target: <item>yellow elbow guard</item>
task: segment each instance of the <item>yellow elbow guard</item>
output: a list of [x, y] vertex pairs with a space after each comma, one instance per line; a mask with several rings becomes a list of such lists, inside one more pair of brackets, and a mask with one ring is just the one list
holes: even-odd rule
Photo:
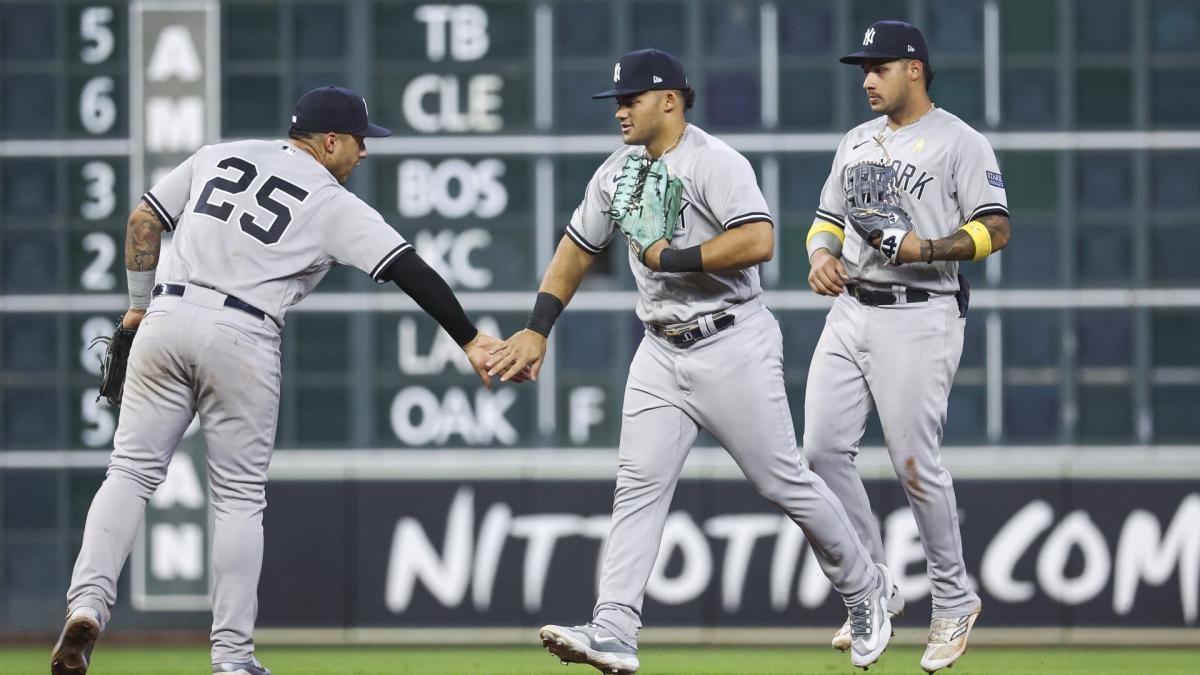
[[959, 229], [964, 231], [970, 236], [974, 243], [975, 247], [974, 261], [982, 260], [992, 253], [992, 241], [990, 233], [984, 224], [976, 220], [972, 220]]

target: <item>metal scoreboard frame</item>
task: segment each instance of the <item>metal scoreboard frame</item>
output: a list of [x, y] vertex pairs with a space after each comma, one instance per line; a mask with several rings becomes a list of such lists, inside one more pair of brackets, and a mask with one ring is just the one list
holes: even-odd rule
[[[199, 144], [231, 139], [222, 137], [221, 3], [216, 0], [134, 0], [128, 4], [129, 130], [127, 138], [0, 139], [0, 157], [89, 158], [128, 158], [128, 203], [135, 204], [156, 173], [179, 162]], [[431, 132], [404, 134], [372, 142], [371, 151], [376, 157], [484, 161], [497, 157], [526, 159], [532, 164], [533, 253], [527, 290], [457, 289], [467, 311], [522, 313], [529, 309], [538, 274], [551, 259], [556, 229], [556, 159], [601, 156], [617, 146], [616, 134], [553, 133], [554, 120], [565, 112], [555, 108], [554, 74], [555, 2], [530, 0], [529, 27], [533, 43], [529, 55], [532, 133], [485, 133], [472, 133], [471, 128], [497, 126], [490, 117], [504, 88], [493, 81], [481, 81], [482, 103], [461, 114], [423, 112]], [[987, 439], [993, 444], [1003, 442], [1003, 373], [1006, 365], [999, 312], [1014, 310], [1195, 309], [1200, 307], [1200, 289], [1193, 287], [1111, 288], [997, 288], [1002, 273], [999, 256], [985, 263], [987, 280], [995, 286], [976, 290], [973, 306], [986, 326], [986, 363], [979, 377], [986, 381]], [[1185, 129], [1121, 131], [991, 131], [984, 132], [998, 152], [1077, 151], [1200, 151], [1200, 132]], [[779, 205], [781, 185], [777, 156], [831, 153], [841, 134], [764, 131], [720, 134], [740, 151], [764, 156], [761, 176], [768, 202]], [[486, 11], [465, 3], [474, 11], [462, 18], [466, 37], [453, 37], [453, 5], [437, 5], [439, 16], [414, 17], [426, 39], [441, 41], [423, 48], [428, 67], [461, 56], [464, 63], [487, 63]], [[124, 293], [8, 293], [0, 294], [0, 315], [115, 312], [125, 309]], [[775, 129], [780, 123], [779, 9], [769, 0], [759, 6], [762, 129]], [[403, 295], [352, 290], [316, 293], [295, 307], [296, 314], [411, 313], [419, 309]], [[983, 107], [988, 125], [1000, 124], [1000, 59], [998, 2], [986, 0], [983, 13]], [[557, 350], [553, 349], [536, 386], [536, 428], [545, 440], [559, 423]], [[630, 290], [585, 290], [575, 296], [569, 312], [631, 313], [636, 295]], [[781, 311], [823, 311], [830, 303], [803, 288], [767, 290], [767, 303]], [[1200, 371], [1179, 369], [1163, 375], [1174, 383], [1200, 384]], [[1154, 442], [1149, 423], [1138, 422], [1135, 439], [1139, 446]], [[149, 62], [161, 46], [160, 65], [152, 75]], [[779, 255], [764, 273], [778, 278]], [[370, 59], [357, 45], [352, 48], [356, 58]], [[361, 17], [351, 19], [353, 29], [363, 29]], [[426, 95], [408, 97], [420, 108]], [[356, 85], [370, 91], [369, 76]], [[422, 3], [405, 4], [421, 14]], [[165, 129], [161, 121], [170, 118], [175, 124]], [[352, 4], [356, 17], [364, 3]]]
[[129, 108], [130, 114], [130, 203], [135, 204], [161, 173], [176, 166], [202, 145], [219, 142], [221, 137], [220, 50], [220, 4], [215, 0], [135, 0], [129, 4], [130, 72]]

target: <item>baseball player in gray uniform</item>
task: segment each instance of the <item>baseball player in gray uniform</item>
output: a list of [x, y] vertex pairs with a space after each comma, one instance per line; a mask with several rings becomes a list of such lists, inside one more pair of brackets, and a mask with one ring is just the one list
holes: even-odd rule
[[[803, 448], [812, 468], [841, 499], [874, 561], [885, 562], [881, 533], [854, 462], [872, 405], [878, 410], [889, 454], [911, 505], [925, 550], [932, 587], [932, 622], [921, 666], [930, 673], [953, 663], [965, 650], [970, 630], [980, 611], [980, 599], [970, 587], [964, 561], [952, 479], [941, 463], [940, 445], [949, 392], [961, 355], [969, 288], [957, 273], [959, 260], [980, 260], [1008, 244], [1010, 228], [1003, 181], [994, 152], [985, 138], [954, 115], [931, 104], [927, 91], [932, 75], [926, 43], [915, 26], [895, 21], [880, 21], [866, 30], [861, 49], [840, 61], [861, 65], [870, 108], [884, 115], [854, 128], [840, 141], [808, 238], [811, 288], [818, 293], [837, 297], [812, 359], [807, 382]], [[851, 641], [849, 621], [832, 641], [835, 648], [848, 649]], [[904, 606], [898, 593], [889, 609], [898, 615]]]
[[[306, 296], [335, 264], [353, 265], [380, 282], [394, 281], [457, 340], [486, 385], [491, 383], [484, 364], [495, 338], [479, 334], [444, 281], [421, 260], [411, 245], [374, 210], [342, 186], [367, 152], [363, 138], [388, 136], [391, 132], [368, 122], [365, 101], [352, 90], [330, 86], [308, 92], [297, 103], [288, 140], [247, 140], [202, 147], [144, 194], [128, 222], [126, 257], [131, 305], [121, 324], [138, 330], [129, 357], [123, 404], [106, 478], [91, 504], [68, 595], [68, 619], [51, 658], [54, 675], [86, 673], [95, 641], [106, 626], [116, 597], [118, 576], [132, 548], [147, 500], [165, 477], [172, 454], [194, 415], [199, 415], [206, 443], [214, 527], [212, 538], [212, 672], [270, 675], [254, 656], [253, 629], [257, 612], [257, 588], [262, 561], [265, 485], [275, 437], [280, 391], [280, 333], [287, 310]], [[158, 265], [162, 231], [174, 231], [173, 247]]]
[[[776, 320], [762, 302], [757, 265], [773, 256], [773, 223], [749, 162], [725, 143], [684, 120], [695, 98], [678, 59], [657, 49], [626, 53], [614, 68], [614, 88], [593, 98], [614, 98], [624, 144], [596, 170], [544, 276], [529, 325], [496, 349], [490, 372], [505, 380], [529, 366], [535, 379], [546, 352], [546, 336], [594, 260], [621, 228], [630, 241], [629, 261], [640, 294], [636, 312], [647, 328], [633, 360], [625, 392], [611, 530], [604, 553], [593, 621], [573, 627], [545, 625], [539, 633], [544, 646], [565, 662], [584, 662], [610, 673], [634, 673], [638, 668], [637, 643], [644, 592], [654, 564], [678, 475], [701, 427], [724, 446], [760, 493], [802, 527], [813, 547], [821, 552], [822, 568], [844, 600], [853, 619], [852, 662], [863, 668], [876, 661], [892, 636], [886, 608], [892, 581], [870, 560], [836, 496], [804, 464], [796, 443], [784, 386], [781, 334]], [[655, 188], [664, 191], [667, 232], [644, 236], [629, 224], [632, 212], [652, 210]], [[646, 186], [642, 194], [630, 194], [629, 185]]]

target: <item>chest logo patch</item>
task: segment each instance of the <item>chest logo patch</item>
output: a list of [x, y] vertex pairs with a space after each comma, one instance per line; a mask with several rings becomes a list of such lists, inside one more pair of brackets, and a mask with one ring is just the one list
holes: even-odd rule
[[925, 141], [923, 137], [917, 140], [913, 147], [913, 152], [918, 154], [922, 152], [925, 146]]

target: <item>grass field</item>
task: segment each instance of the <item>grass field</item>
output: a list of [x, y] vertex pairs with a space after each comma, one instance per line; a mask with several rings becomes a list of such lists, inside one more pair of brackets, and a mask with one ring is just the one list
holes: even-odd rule
[[[599, 672], [586, 665], [563, 666], [537, 646], [524, 647], [436, 648], [394, 647], [303, 648], [274, 646], [260, 648], [259, 657], [276, 675], [481, 674], [587, 675]], [[1071, 647], [1001, 648], [973, 647], [947, 675], [1046, 673], [1070, 675], [1142, 674], [1200, 674], [1200, 649], [1158, 648], [1117, 648]], [[641, 650], [642, 671], [649, 675], [801, 674], [862, 673], [850, 666], [848, 656], [820, 648], [696, 647], [646, 647]], [[96, 650], [89, 675], [196, 675], [208, 673], [208, 653], [205, 648], [100, 647]], [[0, 647], [0, 672], [5, 675], [48, 674], [48, 648]], [[924, 674], [919, 667], [920, 650], [915, 647], [894, 647], [869, 671], [870, 675], [901, 673]]]

